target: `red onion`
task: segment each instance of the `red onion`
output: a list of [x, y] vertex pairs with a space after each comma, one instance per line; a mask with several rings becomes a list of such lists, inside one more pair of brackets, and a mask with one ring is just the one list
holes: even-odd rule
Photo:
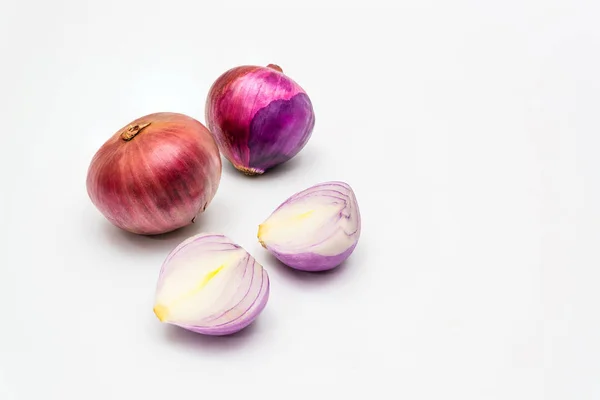
[[219, 186], [222, 167], [218, 147], [206, 127], [196, 120], [186, 115], [174, 113], [156, 113], [139, 118], [118, 131], [100, 148], [91, 161], [87, 177], [87, 191], [93, 203], [110, 222], [127, 231], [139, 234], [159, 234], [174, 230], [194, 222], [196, 216], [205, 210], [213, 198]]
[[250, 325], [264, 309], [269, 298], [270, 284], [268, 273], [252, 256], [226, 236], [215, 233], [201, 233], [186, 239], [170, 252], [163, 264], [159, 275], [155, 296], [154, 313], [161, 322], [175, 325], [194, 332], [209, 335], [228, 335], [241, 330]]
[[211, 87], [206, 102], [206, 120], [208, 128], [214, 136], [223, 155], [239, 170], [249, 175], [261, 174], [270, 168], [290, 160], [304, 147], [311, 136], [315, 121], [312, 103], [303, 89], [294, 81], [282, 73], [281, 68], [272, 64], [267, 67], [251, 66], [242, 66], [231, 69], [220, 76]]
[[258, 239], [262, 245], [284, 264], [296, 269], [308, 271], [320, 271], [332, 269], [339, 265], [351, 255], [357, 245], [361, 231], [361, 217], [356, 197], [351, 187], [345, 182], [334, 181], [317, 184], [293, 195], [284, 202], [259, 226]]

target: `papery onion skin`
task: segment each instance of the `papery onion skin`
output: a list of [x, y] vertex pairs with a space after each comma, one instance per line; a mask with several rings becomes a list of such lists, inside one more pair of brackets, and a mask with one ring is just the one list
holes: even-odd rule
[[203, 212], [215, 196], [221, 177], [222, 165], [217, 145], [206, 127], [196, 120], [183, 114], [165, 112], [152, 114], [136, 119], [115, 133], [95, 154], [89, 166], [86, 185], [89, 197], [97, 208], [111, 223], [124, 230], [138, 234], [151, 235], [169, 232], [194, 222], [197, 215]]
[[[218, 336], [233, 334], [247, 327], [258, 317], [268, 302], [270, 291], [270, 281], [267, 271], [248, 253], [240, 246], [224, 235], [212, 233], [201, 233], [187, 239], [177, 246], [168, 256], [162, 266], [157, 284], [154, 311], [159, 320], [200, 334]], [[186, 273], [185, 279], [179, 281], [187, 282], [191, 269], [207, 267], [201, 264], [212, 257], [224, 258], [234, 262], [220, 265], [211, 265], [195, 274], [201, 278], [199, 287], [196, 281], [189, 283], [194, 290], [176, 294], [175, 301], [171, 295], [171, 304], [165, 302], [164, 292], [172, 288], [176, 281], [178, 273]], [[212, 302], [202, 303], [202, 290], [206, 290], [218, 275], [225, 280], [220, 282], [222, 289], [216, 297], [208, 297]], [[185, 307], [187, 311], [187, 321], [178, 316], [173, 307]], [[199, 313], [188, 313], [197, 309]], [[189, 322], [196, 319], [194, 323]]]
[[[332, 269], [343, 263], [354, 251], [358, 243], [361, 232], [361, 216], [356, 197], [353, 190], [347, 183], [338, 181], [319, 183], [293, 195], [283, 203], [259, 226], [258, 235], [259, 243], [284, 264], [295, 269], [306, 271], [323, 271]], [[272, 232], [278, 228], [273, 226], [275, 215], [287, 207], [298, 206], [310, 209], [310, 203], [317, 207], [329, 204], [332, 208], [323, 224], [303, 232], [282, 242], [278, 242], [276, 236]], [[300, 222], [291, 220], [287, 229], [295, 229], [294, 225]], [[317, 200], [323, 204], [315, 204]], [[303, 236], [310, 233], [309, 238]]]
[[254, 66], [243, 66], [232, 68], [220, 76], [211, 87], [206, 102], [205, 115], [208, 128], [214, 136], [223, 155], [240, 171], [248, 175], [259, 175], [271, 168], [288, 161], [299, 153], [311, 137], [315, 122], [314, 110], [311, 101], [306, 93], [295, 81], [284, 75], [280, 67], [270, 64], [266, 67]]

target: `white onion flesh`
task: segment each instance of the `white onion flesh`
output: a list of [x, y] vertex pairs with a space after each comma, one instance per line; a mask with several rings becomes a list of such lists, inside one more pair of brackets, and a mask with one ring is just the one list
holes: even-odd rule
[[285, 264], [295, 268], [309, 270], [319, 270], [330, 269], [339, 264], [348, 257], [356, 245], [360, 234], [361, 222], [356, 198], [350, 186], [342, 182], [326, 182], [307, 189], [292, 196], [276, 209], [259, 227], [258, 238], [262, 245], [270, 251]]
[[199, 234], [188, 239], [179, 245], [167, 258], [162, 268], [156, 292], [154, 311], [158, 318], [163, 322], [174, 324], [196, 332], [210, 334], [226, 334], [235, 332], [250, 324], [258, 315], [266, 304], [269, 292], [269, 280], [267, 272], [242, 248], [223, 235], [213, 234]]

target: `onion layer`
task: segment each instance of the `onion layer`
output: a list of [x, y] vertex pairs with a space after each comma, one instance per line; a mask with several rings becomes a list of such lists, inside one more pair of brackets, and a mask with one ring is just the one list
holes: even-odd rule
[[167, 257], [160, 272], [156, 293], [154, 312], [160, 321], [178, 326], [194, 332], [209, 335], [226, 335], [239, 331], [252, 323], [265, 307], [269, 297], [270, 281], [267, 273], [259, 263], [242, 248], [223, 235], [204, 233], [189, 238], [176, 247]]
[[347, 259], [354, 250], [360, 237], [361, 227], [361, 218], [355, 194], [349, 185], [343, 182], [326, 182], [314, 186], [293, 195], [283, 203], [258, 227], [258, 238], [261, 244], [283, 263], [293, 268], [308, 271], [321, 271], [334, 268]]
[[304, 147], [311, 136], [315, 121], [312, 103], [303, 89], [294, 81], [282, 73], [281, 68], [272, 64], [267, 67], [251, 66], [243, 66], [234, 68], [221, 75], [212, 86], [207, 97], [205, 114], [207, 124], [224, 156], [239, 170], [249, 175], [261, 174], [270, 168], [290, 160]]
[[91, 161], [87, 177], [87, 191], [93, 203], [108, 220], [122, 229], [139, 234], [158, 234], [168, 232], [192, 223], [197, 215], [205, 210], [215, 195], [220, 182], [222, 165], [217, 145], [206, 127], [196, 120], [183, 114], [171, 113], [155, 113], [137, 119], [117, 132], [100, 148]]

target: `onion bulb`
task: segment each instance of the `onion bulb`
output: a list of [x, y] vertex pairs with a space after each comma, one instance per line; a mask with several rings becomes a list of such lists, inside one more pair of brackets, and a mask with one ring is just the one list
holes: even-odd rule
[[194, 222], [197, 215], [205, 210], [215, 195], [220, 182], [222, 165], [217, 145], [206, 127], [196, 120], [186, 115], [166, 112], [147, 115], [135, 120], [115, 133], [95, 154], [88, 169], [87, 190], [92, 202], [111, 223], [129, 232], [148, 235], [169, 232]]
[[315, 121], [312, 104], [307, 94], [298, 84], [284, 74], [279, 66], [271, 64], [267, 67], [253, 66], [242, 66], [231, 69], [222, 74], [214, 83], [210, 89], [206, 103], [205, 115], [208, 128], [214, 136], [223, 155], [240, 171], [248, 175], [258, 175], [273, 167], [288, 161], [300, 152], [311, 136]]
[[280, 261], [288, 266], [299, 270], [312, 271], [320, 271], [332, 269], [347, 259], [354, 250], [360, 237], [361, 227], [361, 218], [355, 194], [349, 185], [343, 182], [326, 182], [311, 187], [293, 195], [283, 203], [259, 226], [258, 233], [259, 242]]
[[252, 323], [265, 307], [268, 300], [270, 286], [268, 274], [256, 260], [242, 248], [223, 235], [204, 233], [189, 238], [177, 246], [167, 257], [161, 269], [156, 290], [154, 312], [160, 321], [181, 327], [194, 332], [209, 335], [226, 335], [239, 331]]

